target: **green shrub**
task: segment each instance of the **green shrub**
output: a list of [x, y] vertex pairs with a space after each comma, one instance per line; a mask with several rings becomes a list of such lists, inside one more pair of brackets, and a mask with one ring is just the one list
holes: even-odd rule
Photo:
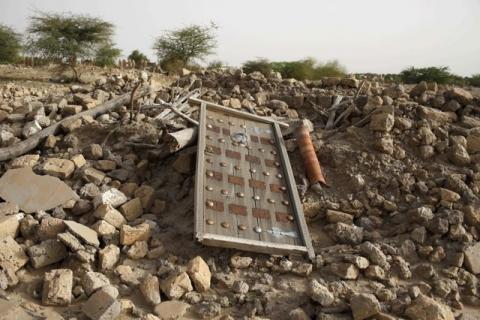
[[113, 44], [105, 44], [97, 50], [95, 58], [95, 64], [102, 67], [107, 66], [114, 66], [117, 58], [119, 57], [121, 53], [120, 49], [114, 47]]
[[245, 62], [242, 66], [244, 72], [248, 74], [254, 72], [260, 72], [266, 76], [267, 76], [271, 73], [272, 69], [272, 65], [268, 59], [262, 58], [258, 58], [255, 60], [250, 60]]
[[291, 61], [271, 62], [267, 59], [259, 58], [260, 59], [247, 61], [243, 65], [243, 70], [247, 73], [258, 71], [267, 76], [272, 71], [279, 72], [283, 78], [293, 78], [299, 80], [316, 80], [325, 77], [331, 77], [344, 76], [346, 73], [346, 69], [336, 60], [323, 63], [319, 63], [313, 58], [307, 58], [296, 61]]
[[20, 53], [22, 48], [21, 43], [21, 38], [20, 34], [16, 33], [13, 29], [7, 26], [0, 24], [0, 64], [7, 63], [13, 63], [17, 62], [20, 58]]
[[404, 70], [400, 73], [400, 77], [403, 82], [409, 84], [413, 84], [418, 83], [422, 81], [432, 82], [436, 82], [440, 84], [453, 84], [451, 83], [459, 84], [463, 81], [462, 77], [455, 75], [449, 72], [449, 68], [445, 66], [440, 67], [433, 67], [419, 68], [411, 67]]
[[480, 74], [476, 74], [472, 75], [469, 79], [468, 77], [468, 83], [473, 86], [480, 87]]
[[135, 62], [136, 66], [139, 66], [142, 61], [146, 61], [149, 62], [149, 60], [146, 55], [142, 53], [138, 50], [133, 50], [129, 56], [128, 55], [128, 59], [132, 60]]
[[218, 69], [220, 69], [226, 67], [226, 64], [220, 60], [213, 60], [208, 64], [207, 69], [213, 70]]
[[315, 68], [314, 77], [312, 78], [317, 79], [318, 79], [322, 77], [338, 77], [345, 76], [346, 72], [347, 72], [345, 67], [338, 62], [337, 60], [332, 60], [334, 61], [330, 61], [323, 64], [318, 64]]
[[307, 59], [296, 61], [276, 62], [272, 62], [272, 67], [274, 71], [279, 72], [283, 78], [293, 78], [299, 80], [313, 79], [315, 76], [315, 67], [316, 61], [311, 58], [305, 58]]

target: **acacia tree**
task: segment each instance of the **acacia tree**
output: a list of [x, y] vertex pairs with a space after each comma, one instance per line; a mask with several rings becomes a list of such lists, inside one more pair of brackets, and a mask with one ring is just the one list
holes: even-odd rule
[[78, 59], [94, 59], [96, 54], [99, 49], [110, 43], [114, 28], [113, 24], [94, 17], [79, 15], [50, 13], [41, 12], [30, 18], [30, 24], [27, 30], [29, 36], [27, 40], [27, 50], [33, 54], [44, 58], [57, 61], [64, 65], [69, 66], [75, 74], [75, 77], [78, 81], [78, 73], [75, 67]]
[[206, 26], [196, 25], [191, 25], [177, 30], [167, 31], [156, 39], [153, 47], [160, 62], [167, 70], [169, 66], [182, 67], [187, 65], [195, 59], [201, 60], [213, 53], [217, 45], [216, 36], [215, 32], [218, 27], [212, 23]]
[[0, 24], [0, 63], [14, 63], [18, 61], [22, 47], [21, 44], [21, 35], [17, 33], [11, 28], [5, 25]]

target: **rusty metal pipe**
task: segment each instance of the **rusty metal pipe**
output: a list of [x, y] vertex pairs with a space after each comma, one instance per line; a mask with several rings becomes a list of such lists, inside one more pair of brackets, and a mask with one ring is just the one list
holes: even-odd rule
[[298, 127], [296, 131], [296, 140], [305, 168], [309, 180], [312, 185], [319, 182], [325, 184], [326, 182], [321, 169], [320, 164], [313, 146], [309, 131], [304, 125]]

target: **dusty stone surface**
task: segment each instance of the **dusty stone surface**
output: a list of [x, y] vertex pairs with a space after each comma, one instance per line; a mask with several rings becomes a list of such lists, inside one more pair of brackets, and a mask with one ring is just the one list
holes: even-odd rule
[[42, 164], [42, 169], [44, 173], [62, 179], [68, 178], [73, 172], [75, 168], [75, 164], [71, 161], [66, 159], [50, 158]]
[[[394, 319], [477, 319], [480, 314], [477, 269], [480, 216], [480, 111], [479, 89], [426, 82], [413, 85], [391, 83], [376, 75], [329, 77], [314, 81], [283, 80], [279, 74], [245, 73], [241, 70], [184, 71], [182, 76], [158, 84], [159, 74], [131, 69], [97, 69], [93, 67], [82, 72], [83, 84], [34, 81], [0, 81], [0, 147], [11, 146], [50, 124], [64, 120], [59, 131], [46, 138], [34, 151], [2, 163], [0, 182], [20, 169], [23, 184], [6, 183], [0, 191], [11, 191], [11, 199], [0, 193], [0, 229], [0, 289], [15, 304], [6, 306], [4, 311], [52, 319], [176, 319]], [[283, 134], [316, 255], [312, 261], [298, 255], [272, 255], [201, 246], [192, 239], [195, 160], [195, 145], [165, 158], [165, 128], [155, 118], [164, 108], [143, 108], [132, 115], [128, 105], [94, 117], [85, 116], [73, 121], [65, 118], [123, 94], [128, 95], [141, 78], [159, 90], [137, 100], [139, 106], [172, 100], [183, 87], [198, 88], [205, 100], [291, 123]], [[329, 187], [309, 186], [293, 133], [294, 123], [305, 123], [311, 130], [312, 141]], [[354, 110], [330, 130], [325, 129], [329, 108], [339, 94], [345, 104], [336, 112], [336, 117], [349, 107]], [[73, 272], [72, 288], [56, 293], [56, 277], [49, 282], [42, 279], [58, 269]], [[38, 76], [45, 69], [0, 65], [0, 75], [8, 69], [8, 80], [23, 74]], [[169, 132], [194, 127], [178, 117], [169, 116], [165, 123]], [[44, 284], [54, 302], [42, 302]], [[197, 120], [196, 107], [185, 112]], [[156, 148], [138, 148], [139, 142]], [[57, 189], [61, 182], [68, 192]]]
[[454, 316], [448, 307], [439, 303], [433, 299], [421, 294], [419, 295], [407, 309], [405, 313], [409, 319], [427, 320], [453, 320]]
[[153, 275], [147, 275], [149, 276], [145, 277], [139, 287], [146, 301], [150, 304], [155, 306], [159, 304], [161, 302], [160, 289], [158, 277], [157, 277]]
[[88, 244], [93, 246], [98, 247], [100, 243], [99, 242], [98, 237], [96, 232], [90, 228], [74, 221], [66, 220], [64, 222], [66, 225], [68, 230], [73, 234], [78, 237], [84, 242]]
[[380, 311], [380, 305], [377, 299], [374, 295], [370, 294], [355, 294], [350, 300], [350, 304], [352, 311], [354, 320], [361, 320], [369, 318], [379, 313]]
[[72, 294], [73, 278], [73, 274], [72, 270], [66, 269], [57, 269], [49, 272], [45, 274], [44, 279], [42, 295], [42, 303], [46, 305], [67, 305], [71, 303]]
[[118, 291], [115, 287], [111, 286], [105, 286], [100, 289], [93, 294], [87, 301], [83, 303], [82, 308], [83, 313], [91, 320], [103, 320], [114, 319], [120, 314], [121, 310], [121, 304], [117, 299], [118, 295]]
[[28, 258], [23, 249], [12, 237], [8, 235], [0, 240], [0, 267], [5, 268], [12, 267], [15, 271], [19, 269], [24, 266], [28, 262]]
[[104, 248], [99, 251], [99, 266], [100, 270], [104, 271], [113, 269], [120, 257], [120, 248], [112, 244], [110, 244]]
[[17, 236], [19, 229], [20, 224], [18, 215], [10, 215], [0, 214], [0, 238], [4, 238], [8, 236], [14, 238]]
[[191, 279], [195, 287], [198, 292], [202, 292], [206, 291], [210, 288], [211, 278], [211, 273], [209, 267], [203, 259], [199, 256], [198, 256], [188, 262], [187, 268], [187, 272]]
[[190, 279], [187, 273], [185, 272], [178, 274], [174, 274], [162, 281], [160, 285], [161, 289], [169, 299], [180, 299], [184, 294], [193, 290], [192, 284]]
[[478, 243], [473, 246], [468, 247], [465, 251], [465, 264], [469, 271], [473, 273], [473, 274], [477, 274], [480, 273], [480, 243]]
[[94, 203], [95, 207], [97, 207], [102, 204], [107, 204], [112, 206], [115, 208], [121, 205], [127, 201], [128, 200], [124, 194], [117, 189], [115, 188], [111, 188], [95, 198]]
[[137, 241], [148, 240], [151, 235], [151, 229], [150, 225], [146, 223], [141, 224], [133, 227], [125, 224], [121, 226], [120, 233], [120, 243], [124, 245], [129, 245], [133, 244]]
[[30, 261], [33, 267], [37, 269], [43, 267], [53, 264], [62, 260], [68, 256], [68, 253], [65, 246], [60, 242], [53, 239], [43, 241], [39, 244], [32, 246], [27, 249], [27, 252], [30, 258]]
[[181, 319], [186, 312], [190, 306], [189, 304], [179, 301], [167, 301], [159, 304], [154, 309], [155, 313], [160, 319], [165, 320], [172, 320]]
[[110, 205], [108, 204], [100, 204], [96, 209], [94, 215], [97, 218], [102, 219], [114, 226], [114, 227], [119, 228], [123, 225], [126, 221], [125, 217], [117, 210]]
[[120, 211], [123, 215], [128, 221], [132, 221], [139, 217], [143, 214], [143, 209], [141, 200], [137, 197], [127, 202], [120, 207]]
[[47, 176], [41, 176], [34, 174], [30, 168], [21, 168], [7, 171], [0, 179], [0, 197], [9, 202], [19, 205], [20, 209], [26, 213], [31, 213], [40, 210], [46, 210], [51, 209], [64, 203], [71, 199], [76, 199], [78, 196], [64, 183], [56, 178]]

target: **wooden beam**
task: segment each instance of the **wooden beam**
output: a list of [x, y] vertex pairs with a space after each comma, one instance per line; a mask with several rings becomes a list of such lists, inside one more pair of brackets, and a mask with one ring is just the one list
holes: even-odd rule
[[210, 107], [213, 109], [222, 111], [227, 112], [234, 115], [245, 118], [245, 119], [249, 119], [266, 123], [272, 123], [270, 124], [277, 123], [283, 127], [288, 128], [289, 126], [287, 123], [279, 122], [272, 118], [259, 116], [255, 114], [252, 114], [226, 107], [210, 102], [195, 98], [190, 98], [189, 101], [190, 101], [201, 104], [201, 103], [205, 103]]
[[199, 122], [204, 125], [199, 126], [198, 137], [197, 159], [196, 166], [195, 191], [194, 200], [195, 206], [194, 210], [195, 214], [195, 224], [194, 237], [201, 242], [203, 238], [204, 230], [204, 215], [203, 211], [204, 201], [203, 197], [204, 191], [204, 177], [205, 155], [204, 149], [205, 147], [205, 143], [206, 129], [205, 125], [206, 119], [206, 104], [202, 102], [200, 109]]

